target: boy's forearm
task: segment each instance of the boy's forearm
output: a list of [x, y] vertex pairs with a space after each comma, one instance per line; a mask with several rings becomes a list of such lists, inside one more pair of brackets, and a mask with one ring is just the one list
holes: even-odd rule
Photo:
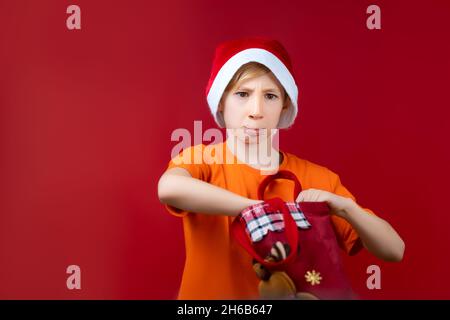
[[384, 220], [374, 215], [368, 213], [355, 202], [350, 199], [349, 203], [345, 211], [345, 218], [353, 227], [357, 232], [366, 248], [377, 257], [386, 261], [402, 261], [405, 245], [403, 241], [396, 231]]
[[219, 187], [191, 177], [181, 176], [167, 176], [163, 182], [164, 186], [158, 186], [169, 191], [166, 196], [160, 196], [160, 200], [164, 203], [186, 211], [200, 213], [235, 216], [239, 214], [242, 210], [251, 205], [261, 202], [261, 200], [254, 200], [241, 196]]

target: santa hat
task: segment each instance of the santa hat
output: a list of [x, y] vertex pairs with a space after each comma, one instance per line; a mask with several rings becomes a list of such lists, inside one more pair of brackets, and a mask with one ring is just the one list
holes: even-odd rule
[[224, 91], [237, 70], [243, 65], [250, 62], [257, 62], [265, 66], [272, 71], [275, 76], [282, 85], [290, 98], [291, 104], [280, 118], [278, 128], [285, 128], [290, 127], [293, 123], [297, 114], [298, 108], [297, 104], [298, 90], [289, 56], [285, 48], [278, 41], [260, 37], [253, 37], [227, 41], [222, 43], [217, 46], [212, 66], [211, 74], [206, 89], [207, 100], [212, 114], [217, 123], [221, 127], [225, 127], [225, 124], [222, 113], [218, 111], [218, 106]]

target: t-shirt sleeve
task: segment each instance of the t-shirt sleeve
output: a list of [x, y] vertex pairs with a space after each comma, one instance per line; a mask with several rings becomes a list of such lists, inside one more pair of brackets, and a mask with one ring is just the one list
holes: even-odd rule
[[[200, 180], [208, 182], [210, 181], [211, 173], [210, 165], [206, 164], [203, 158], [204, 150], [205, 146], [201, 144], [194, 146], [185, 149], [177, 155], [176, 155], [170, 160], [168, 165], [166, 171], [172, 168], [182, 168], [188, 171], [192, 177]], [[173, 215], [178, 217], [182, 217], [187, 216], [188, 212], [170, 205], [164, 204], [165, 207], [169, 213]]]
[[[360, 251], [363, 247], [362, 241], [356, 231], [349, 222], [342, 218], [332, 214], [331, 218], [334, 228], [336, 232], [338, 242], [340, 247], [349, 255], [354, 255]], [[332, 192], [340, 196], [341, 196], [353, 199], [356, 203], [356, 199], [342, 183], [338, 175], [328, 169], [330, 180], [331, 188]], [[362, 208], [369, 214], [376, 214], [371, 210], [366, 208]]]

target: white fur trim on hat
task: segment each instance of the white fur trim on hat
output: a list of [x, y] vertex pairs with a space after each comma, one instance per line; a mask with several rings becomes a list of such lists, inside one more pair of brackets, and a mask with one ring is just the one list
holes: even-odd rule
[[297, 107], [298, 89], [294, 79], [288, 69], [280, 59], [270, 52], [264, 49], [256, 48], [252, 48], [241, 51], [230, 58], [220, 69], [211, 86], [207, 99], [210, 109], [217, 123], [221, 127], [225, 127], [225, 123], [223, 118], [222, 113], [218, 112], [218, 105], [225, 89], [237, 70], [243, 65], [250, 62], [257, 62], [262, 64], [269, 68], [283, 86], [290, 98], [291, 104], [281, 116], [278, 124], [278, 128], [285, 128], [290, 127], [293, 123], [297, 114], [298, 106]]

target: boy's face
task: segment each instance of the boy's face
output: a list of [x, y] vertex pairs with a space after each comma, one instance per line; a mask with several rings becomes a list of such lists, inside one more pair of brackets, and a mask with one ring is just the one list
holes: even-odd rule
[[247, 144], [258, 143], [271, 136], [271, 129], [276, 129], [282, 112], [286, 111], [284, 93], [283, 88], [273, 74], [268, 73], [258, 77], [244, 80], [224, 94], [219, 107], [219, 111], [223, 112], [224, 121], [228, 132], [230, 132], [243, 142]]

